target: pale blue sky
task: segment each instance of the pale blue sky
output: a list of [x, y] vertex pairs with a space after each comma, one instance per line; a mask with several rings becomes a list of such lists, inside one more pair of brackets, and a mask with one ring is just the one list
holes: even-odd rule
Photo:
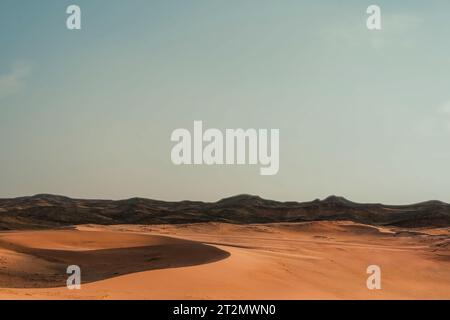
[[[399, 203], [438, 199], [450, 202], [450, 1], [412, 1], [188, 0], [155, 1], [57, 0], [1, 0], [0, 10], [0, 198], [41, 193], [56, 193], [75, 197], [108, 198], [147, 197], [171, 200], [189, 199], [212, 200], [237, 193], [249, 193], [280, 200], [307, 200], [338, 194], [356, 201]], [[259, 176], [259, 166], [174, 166], [170, 160], [170, 132], [179, 127], [192, 128], [193, 120], [203, 120], [205, 127], [226, 128], [280, 128], [280, 170], [277, 176]], [[383, 31], [367, 31], [365, 23], [367, 6], [375, 3], [382, 7]], [[65, 9], [70, 4], [79, 4], [82, 10], [82, 31], [67, 31]]]

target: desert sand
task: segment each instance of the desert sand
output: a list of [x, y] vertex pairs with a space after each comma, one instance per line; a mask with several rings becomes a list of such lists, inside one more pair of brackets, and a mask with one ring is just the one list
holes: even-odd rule
[[[82, 225], [65, 229], [38, 231], [16, 231], [0, 232], [0, 299], [450, 299], [450, 228], [418, 229], [383, 228], [344, 221], [333, 222], [320, 222], [236, 225], [232, 224], [212, 223], [177, 225], [118, 225], [114, 226]], [[82, 270], [82, 290], [68, 290], [65, 286], [67, 265], [78, 264]], [[366, 285], [368, 265], [381, 266], [382, 278], [382, 290], [369, 290]]]

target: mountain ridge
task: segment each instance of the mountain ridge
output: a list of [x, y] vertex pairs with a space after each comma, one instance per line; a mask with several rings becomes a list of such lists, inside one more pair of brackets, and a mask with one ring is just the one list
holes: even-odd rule
[[283, 202], [264, 199], [256, 195], [242, 194], [224, 198], [215, 202], [189, 201], [166, 201], [141, 198], [134, 198], [119, 200], [89, 199], [77, 199], [59, 195], [45, 194], [5, 199], [0, 199], [0, 230], [47, 228], [61, 227], [79, 224], [171, 224], [213, 222], [220, 222], [240, 224], [315, 221], [331, 220], [329, 221], [344, 220], [374, 225], [385, 225], [415, 228], [420, 227], [450, 227], [450, 204], [435, 200], [407, 205], [386, 205], [378, 203], [357, 203], [340, 196], [332, 195], [322, 200], [318, 199], [307, 202]]

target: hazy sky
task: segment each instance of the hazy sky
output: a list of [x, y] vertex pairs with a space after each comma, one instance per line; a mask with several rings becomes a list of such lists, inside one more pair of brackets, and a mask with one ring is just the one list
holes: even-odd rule
[[[105, 198], [147, 197], [171, 200], [187, 199], [212, 200], [239, 193], [249, 193], [280, 200], [309, 200], [335, 194], [357, 201], [403, 203], [434, 199], [450, 202], [450, 1], [411, 1], [191, 0], [150, 1], [62, 0], [0, 0], [0, 198], [51, 192], [76, 197]], [[274, 176], [259, 176], [259, 166], [174, 166], [170, 159], [170, 134], [176, 127], [192, 128], [194, 120], [202, 120], [207, 128], [280, 128], [280, 172]], [[383, 30], [374, 32], [366, 29], [366, 8], [371, 4], [381, 5]], [[66, 30], [66, 6], [77, 3], [82, 9], [82, 31]]]

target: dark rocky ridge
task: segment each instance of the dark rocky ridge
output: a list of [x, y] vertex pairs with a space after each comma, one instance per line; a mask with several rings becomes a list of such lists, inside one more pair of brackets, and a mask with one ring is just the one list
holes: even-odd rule
[[117, 201], [109, 200], [92, 200], [76, 199], [60, 196], [43, 194], [33, 196], [8, 199], [0, 199], [0, 230], [29, 229], [60, 227], [78, 224], [170, 224], [212, 222], [222, 222], [242, 224], [251, 223], [293, 222], [331, 220], [348, 220], [365, 224], [397, 226], [414, 228], [421, 227], [450, 227], [450, 204], [438, 201], [431, 201], [409, 205], [401, 205], [365, 204], [355, 203], [341, 197], [332, 196], [322, 200], [316, 200], [309, 202], [281, 202], [266, 200], [256, 196], [246, 195], [240, 195], [224, 199], [213, 203], [188, 201], [174, 202], [169, 202], [138, 198]]

